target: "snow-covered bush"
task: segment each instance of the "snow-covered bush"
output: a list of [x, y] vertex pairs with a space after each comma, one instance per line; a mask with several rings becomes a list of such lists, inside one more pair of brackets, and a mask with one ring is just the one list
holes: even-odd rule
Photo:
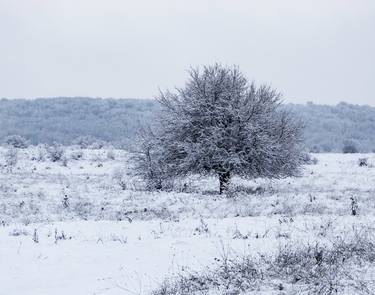
[[91, 153], [91, 159], [93, 162], [97, 162], [101, 163], [105, 161], [106, 155], [102, 153], [104, 152], [98, 151], [94, 151], [96, 152]]
[[159, 190], [165, 187], [167, 178], [164, 172], [164, 164], [159, 156], [161, 152], [158, 145], [156, 136], [151, 129], [142, 129], [139, 133], [137, 140], [138, 151], [133, 154], [132, 159], [135, 166], [135, 174], [141, 176], [146, 183], [146, 188], [149, 190]]
[[358, 201], [357, 197], [353, 196], [350, 199], [350, 207], [351, 215], [355, 216], [358, 215], [358, 210], [359, 208]]
[[56, 162], [62, 160], [65, 153], [63, 146], [57, 143], [54, 143], [54, 144], [47, 146], [46, 149], [49, 159], [53, 162]]
[[90, 136], [78, 136], [73, 142], [74, 145], [78, 145], [81, 149], [87, 149], [96, 139], [94, 137]]
[[337, 238], [324, 245], [304, 245], [288, 244], [279, 248], [275, 255], [263, 255], [259, 257], [251, 255], [245, 255], [241, 257], [230, 257], [227, 253], [216, 259], [217, 265], [198, 272], [186, 270], [182, 273], [164, 281], [158, 289], [153, 291], [152, 295], [211, 294], [257, 294], [260, 288], [266, 293], [275, 294], [372, 294], [374, 279], [365, 277], [367, 266], [372, 264], [375, 259], [374, 251], [375, 243], [373, 235], [365, 231], [355, 229], [354, 234], [347, 238]]
[[12, 147], [10, 147], [5, 154], [5, 161], [8, 172], [11, 173], [13, 172], [13, 169], [16, 165], [18, 161], [18, 151], [16, 148]]
[[63, 198], [61, 202], [63, 209], [68, 209], [70, 205], [70, 203], [69, 198], [67, 194], [64, 194]]
[[73, 141], [74, 146], [75, 145], [77, 145], [82, 149], [100, 149], [104, 147], [106, 143], [103, 141], [92, 136], [88, 135], [86, 136], [80, 136]]
[[27, 148], [29, 144], [27, 140], [23, 137], [19, 135], [9, 135], [11, 136], [7, 136], [4, 141], [8, 146], [11, 146], [15, 148]]
[[61, 159], [61, 162], [64, 167], [67, 167], [68, 165], [68, 159], [66, 155], [67, 154], [64, 154]]
[[127, 244], [128, 240], [128, 238], [126, 236], [114, 234], [111, 234], [110, 239], [115, 242], [119, 242], [121, 244]]
[[315, 165], [319, 163], [319, 160], [315, 157], [314, 156], [311, 160], [311, 164]]
[[79, 160], [83, 159], [84, 154], [82, 150], [77, 150], [79, 151], [75, 151], [71, 152], [70, 157], [71, 159], [75, 160]]
[[107, 159], [110, 160], [115, 160], [115, 154], [113, 150], [111, 149], [110, 148], [107, 152]]
[[305, 153], [303, 156], [303, 162], [307, 165], [316, 165], [318, 163], [318, 159], [316, 157], [312, 157], [310, 153]]
[[29, 234], [29, 233], [26, 229], [22, 228], [14, 228], [13, 230], [9, 232], [9, 235], [12, 236], [16, 237], [21, 236], [28, 236]]
[[265, 188], [261, 186], [247, 186], [231, 184], [228, 187], [227, 191], [226, 189], [226, 196], [229, 198], [234, 198], [238, 197], [242, 195], [261, 195], [265, 192]]
[[102, 149], [108, 144], [104, 141], [102, 140], [98, 140], [98, 139], [94, 141], [89, 147], [89, 148], [94, 149]]
[[120, 186], [122, 190], [126, 190], [127, 186], [127, 180], [126, 173], [124, 168], [122, 168], [118, 167], [114, 169], [112, 173], [112, 178], [115, 183]]
[[72, 204], [72, 210], [76, 215], [85, 220], [87, 220], [93, 213], [94, 207], [93, 203], [88, 201], [83, 200], [79, 200]]
[[310, 150], [311, 153], [320, 153], [321, 152], [321, 148], [319, 146], [315, 145], [311, 147]]
[[350, 154], [357, 153], [359, 152], [357, 147], [355, 143], [350, 141], [344, 144], [343, 150], [342, 150], [344, 154]]
[[360, 158], [358, 161], [358, 165], [361, 167], [367, 167], [368, 165], [368, 158]]
[[44, 145], [38, 145], [37, 149], [37, 153], [36, 160], [40, 162], [41, 162], [45, 161], [46, 157], [46, 149]]
[[[55, 242], [56, 245], [60, 240], [66, 240], [67, 238], [67, 237], [64, 231], [61, 231], [59, 234], [59, 230], [58, 232], [57, 228], [55, 228], [54, 236]], [[72, 238], [70, 237], [69, 237], [70, 239]]]
[[34, 229], [34, 231], [32, 239], [34, 242], [35, 243], [39, 243], [39, 237], [37, 229]]

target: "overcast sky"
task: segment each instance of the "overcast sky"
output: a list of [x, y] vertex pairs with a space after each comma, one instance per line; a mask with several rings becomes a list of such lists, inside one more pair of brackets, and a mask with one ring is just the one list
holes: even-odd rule
[[153, 98], [161, 89], [183, 85], [188, 67], [218, 62], [230, 65], [237, 64], [250, 80], [269, 83], [283, 93], [286, 101], [298, 103], [309, 101], [317, 103], [335, 103], [342, 101], [359, 104], [375, 104], [375, 0], [256, 0], [100, 0], [0, 0], [0, 97], [19, 98], [70, 96]]

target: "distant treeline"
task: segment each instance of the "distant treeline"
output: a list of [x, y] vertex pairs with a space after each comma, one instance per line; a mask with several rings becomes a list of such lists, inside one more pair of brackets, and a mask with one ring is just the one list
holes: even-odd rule
[[317, 152], [341, 152], [345, 146], [354, 146], [361, 152], [375, 152], [375, 107], [354, 105], [343, 103], [334, 106], [322, 105], [318, 105], [311, 103], [304, 105], [289, 104], [288, 107], [299, 116], [302, 118], [305, 124], [305, 139], [307, 147], [311, 150]]
[[120, 146], [126, 146], [133, 141], [141, 124], [150, 122], [152, 116], [155, 112], [157, 105], [154, 100], [126, 99], [104, 99], [76, 97], [74, 98], [61, 98], [32, 99], [34, 100], [20, 99], [12, 100], [4, 99], [0, 100], [0, 140], [6, 136], [15, 134], [23, 136], [32, 144], [57, 142], [66, 145], [71, 145], [78, 137], [87, 136], [100, 140], [113, 143]]
[[[80, 97], [68, 98], [57, 98], [35, 99], [31, 100], [21, 99], [14, 100], [0, 99], [0, 141], [11, 135], [19, 135], [24, 137], [32, 144], [57, 142], [66, 145], [76, 143], [79, 137], [88, 137], [95, 140], [108, 142], [118, 147], [126, 147], [133, 143], [140, 126], [152, 124], [154, 115], [158, 110], [158, 105], [154, 100], [138, 99], [114, 99], [84, 98]], [[360, 106], [341, 103], [335, 106], [319, 105], [309, 103], [305, 105], [288, 104], [287, 107], [305, 122], [305, 138], [308, 149], [317, 152], [341, 152], [344, 146], [349, 144], [354, 145], [362, 152], [370, 152], [375, 151], [375, 107]]]

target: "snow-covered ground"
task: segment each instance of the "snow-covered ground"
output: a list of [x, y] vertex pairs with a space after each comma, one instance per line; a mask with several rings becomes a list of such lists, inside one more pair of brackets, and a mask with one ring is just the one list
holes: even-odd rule
[[[36, 147], [18, 151], [18, 162], [12, 173], [2, 166], [0, 177], [0, 295], [27, 294], [147, 294], [161, 283], [165, 277], [194, 270], [199, 270], [214, 264], [222, 257], [258, 253], [271, 253], [282, 245], [297, 245], [325, 241], [337, 236], [348, 236], [355, 228], [372, 227], [375, 220], [375, 154], [359, 155], [326, 154], [314, 155], [318, 160], [318, 164], [306, 166], [302, 177], [282, 180], [248, 180], [234, 179], [229, 198], [217, 194], [218, 183], [215, 178], [201, 178], [197, 176], [177, 181], [173, 190], [168, 192], [149, 192], [144, 190], [142, 182], [131, 174], [128, 153], [118, 150], [88, 150], [68, 149], [66, 167], [60, 161], [54, 163], [47, 159], [40, 159], [40, 152]], [[368, 166], [360, 167], [358, 163], [359, 158], [368, 158]], [[0, 163], [4, 165], [6, 149], [2, 148], [0, 152]], [[79, 152], [83, 153], [83, 159], [73, 160]], [[352, 216], [353, 203], [356, 207], [357, 216]]]

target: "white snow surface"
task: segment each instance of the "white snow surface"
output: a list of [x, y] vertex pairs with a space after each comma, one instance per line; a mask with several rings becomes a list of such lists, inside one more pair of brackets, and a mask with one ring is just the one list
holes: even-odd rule
[[[78, 160], [69, 159], [66, 167], [60, 162], [36, 161], [37, 148], [19, 150], [18, 163], [11, 174], [3, 166], [0, 175], [0, 295], [89, 294], [148, 294], [169, 276], [214, 265], [223, 255], [240, 256], [244, 254], [256, 255], [260, 253], [272, 254], [281, 245], [311, 243], [349, 234], [352, 228], [358, 226], [373, 226], [375, 219], [375, 167], [375, 154], [361, 155], [324, 154], [314, 155], [318, 160], [317, 165], [306, 165], [303, 177], [271, 181], [262, 179], [250, 180], [234, 179], [231, 199], [217, 194], [217, 179], [194, 176], [176, 181], [174, 190], [167, 192], [149, 192], [144, 190], [142, 182], [132, 174], [127, 152], [114, 150], [115, 160], [107, 159], [107, 150], [82, 150], [84, 157]], [[351, 216], [351, 196], [356, 199], [359, 207], [357, 216]], [[368, 167], [359, 167], [358, 158], [368, 158]], [[5, 149], [0, 149], [0, 163], [4, 163]], [[127, 184], [125, 189], [118, 183], [120, 178]], [[66, 151], [68, 156], [75, 151], [71, 148]]]

